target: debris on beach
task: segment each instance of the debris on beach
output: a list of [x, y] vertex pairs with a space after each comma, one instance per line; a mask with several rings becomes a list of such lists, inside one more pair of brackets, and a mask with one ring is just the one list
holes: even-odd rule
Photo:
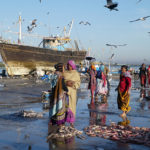
[[80, 131], [72, 127], [68, 126], [62, 126], [55, 132], [57, 133], [50, 133], [47, 138], [47, 142], [48, 141], [51, 139], [64, 138], [68, 138], [74, 136], [76, 136], [81, 139], [85, 139], [84, 135], [83, 137], [82, 135], [83, 131]]
[[150, 128], [142, 127], [133, 127], [128, 125], [126, 126], [118, 125], [114, 123], [110, 123], [112, 124], [109, 126], [91, 125], [85, 128], [84, 129], [85, 133], [89, 136], [94, 137], [99, 137], [112, 140], [119, 141], [125, 143], [144, 144], [142, 145], [150, 146]]
[[30, 118], [43, 118], [43, 113], [41, 112], [34, 112], [33, 110], [27, 111], [23, 110], [19, 112], [18, 115], [18, 116]]

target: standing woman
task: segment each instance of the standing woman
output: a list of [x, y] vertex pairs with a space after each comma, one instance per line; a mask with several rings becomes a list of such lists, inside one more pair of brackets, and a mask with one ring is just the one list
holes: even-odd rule
[[50, 107], [49, 114], [50, 122], [53, 124], [51, 125], [56, 125], [60, 126], [64, 124], [65, 124], [66, 114], [66, 99], [67, 95], [66, 94], [68, 91], [67, 86], [65, 84], [63, 76], [64, 69], [64, 65], [61, 63], [59, 63], [54, 66], [56, 70], [54, 75], [55, 77], [54, 79], [53, 77], [53, 82], [52, 81], [51, 84], [53, 83], [52, 87], [52, 90], [50, 98]]
[[150, 88], [150, 64], [147, 70], [148, 83], [148, 87]]
[[97, 73], [96, 69], [94, 65], [91, 65], [91, 67], [89, 71], [90, 78], [89, 82], [88, 89], [90, 89], [91, 93], [91, 104], [94, 103], [94, 96], [96, 93], [95, 94], [96, 90], [97, 83], [96, 79]]
[[144, 63], [143, 63], [141, 67], [140, 68], [139, 76], [140, 78], [141, 83], [141, 87], [146, 87], [146, 67]]
[[67, 113], [66, 122], [69, 122], [72, 127], [74, 127], [75, 118], [76, 114], [76, 110], [77, 96], [77, 90], [80, 86], [80, 76], [78, 72], [76, 70], [76, 66], [74, 61], [73, 60], [69, 60], [67, 64], [67, 71], [65, 71], [63, 75], [65, 80], [66, 86], [67, 84], [68, 92], [69, 104]]
[[120, 81], [117, 89], [115, 90], [118, 90], [118, 96], [117, 100], [118, 104], [118, 109], [122, 110], [124, 112], [120, 115], [122, 118], [126, 117], [126, 115], [131, 109], [131, 107], [129, 105], [130, 100], [130, 96], [131, 80], [131, 76], [129, 72], [127, 71], [127, 67], [128, 66], [125, 65], [121, 66], [121, 70]]

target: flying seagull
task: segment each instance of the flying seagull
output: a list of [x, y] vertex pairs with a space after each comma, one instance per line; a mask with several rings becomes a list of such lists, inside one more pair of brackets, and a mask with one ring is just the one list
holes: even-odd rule
[[116, 8], [118, 5], [118, 3], [114, 2], [111, 1], [113, 0], [107, 0], [107, 5], [103, 6], [111, 10], [114, 10], [118, 11], [118, 9]]
[[138, 3], [142, 1], [143, 0], [138, 0], [137, 4]]
[[113, 53], [110, 58], [111, 60], [114, 56], [114, 53]]
[[40, 4], [42, 0], [39, 0]]
[[150, 17], [150, 16], [146, 16], [147, 17], [142, 17], [135, 20], [130, 21], [128, 22], [132, 22], [141, 21], [139, 20], [143, 21], [147, 19], [149, 17]]
[[92, 25], [88, 22], [81, 21], [80, 23], [79, 21], [79, 24], [88, 25]]
[[110, 44], [106, 44], [106, 46], [110, 46], [116, 48], [119, 46], [126, 46], [127, 44], [118, 45]]
[[27, 26], [27, 31], [30, 33], [34, 27], [33, 26], [31, 27]]
[[37, 26], [36, 23], [37, 19], [33, 19], [35, 20], [32, 20], [31, 26], [36, 27]]

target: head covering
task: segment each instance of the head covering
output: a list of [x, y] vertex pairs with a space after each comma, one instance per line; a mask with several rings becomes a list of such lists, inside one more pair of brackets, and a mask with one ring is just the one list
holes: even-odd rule
[[57, 63], [59, 64], [55, 64], [54, 66], [56, 70], [57, 71], [58, 71], [62, 72], [63, 70], [63, 65], [65, 64], [61, 63]]
[[76, 71], [76, 65], [74, 61], [73, 60], [69, 60], [67, 64], [68, 65], [70, 65], [74, 71], [75, 69]]
[[99, 68], [100, 71], [103, 72], [104, 72], [104, 64], [102, 63]]
[[91, 65], [91, 68], [92, 70], [96, 70], [96, 67], [93, 65]]

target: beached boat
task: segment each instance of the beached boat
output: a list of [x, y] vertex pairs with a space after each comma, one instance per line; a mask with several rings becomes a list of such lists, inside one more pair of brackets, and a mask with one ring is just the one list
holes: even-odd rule
[[[68, 46], [71, 40], [70, 37], [70, 32], [72, 27], [73, 21], [72, 22], [70, 26], [70, 30], [66, 34], [65, 32], [64, 37], [54, 36], [56, 37], [43, 37], [41, 44], [43, 44], [43, 47], [37, 46], [39, 47], [29, 46], [21, 44], [21, 30], [19, 30], [19, 35], [18, 44], [13, 44], [6, 41], [0, 40], [0, 53], [6, 68], [7, 72], [7, 74], [11, 76], [18, 75], [26, 75], [35, 70], [45, 71], [50, 70], [50, 67], [59, 62], [66, 63], [67, 63], [67, 61], [71, 59], [75, 61], [77, 64], [84, 60], [86, 56], [86, 50], [79, 50], [79, 48], [77, 43], [75, 40], [75, 46], [69, 47]], [[19, 19], [20, 23], [20, 27], [21, 25], [21, 18]]]

